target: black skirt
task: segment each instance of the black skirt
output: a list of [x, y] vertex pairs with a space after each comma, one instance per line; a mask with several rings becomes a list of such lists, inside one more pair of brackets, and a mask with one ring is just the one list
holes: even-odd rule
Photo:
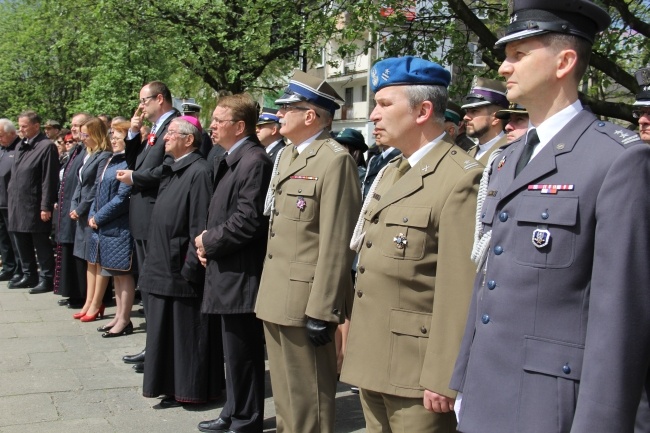
[[218, 399], [221, 395], [225, 385], [224, 372], [223, 351], [219, 316], [201, 314], [201, 297], [174, 297], [158, 295], [142, 292], [142, 297], [147, 296], [147, 328], [146, 351], [143, 385], [143, 396], [153, 398], [161, 396], [174, 397], [178, 402], [193, 403], [201, 403]]

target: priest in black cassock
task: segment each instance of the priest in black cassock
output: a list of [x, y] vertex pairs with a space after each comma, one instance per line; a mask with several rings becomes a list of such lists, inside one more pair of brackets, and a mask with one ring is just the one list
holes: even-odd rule
[[144, 370], [143, 396], [153, 398], [161, 396], [160, 408], [175, 407], [185, 403], [201, 403], [220, 397], [224, 384], [224, 369], [214, 368], [215, 364], [223, 364], [223, 353], [217, 324], [209, 316], [201, 313], [205, 270], [199, 261], [192, 241], [204, 228], [212, 192], [211, 171], [196, 147], [200, 146], [202, 129], [198, 120], [192, 117], [184, 116], [172, 120], [164, 138], [167, 157], [162, 167], [162, 177], [150, 224], [146, 256], [139, 282], [140, 290], [148, 294], [146, 355]]

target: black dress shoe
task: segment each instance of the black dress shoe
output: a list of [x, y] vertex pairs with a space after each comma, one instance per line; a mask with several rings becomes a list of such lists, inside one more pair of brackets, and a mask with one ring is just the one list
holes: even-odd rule
[[159, 408], [165, 409], [170, 408], [181, 407], [182, 403], [176, 400], [175, 398], [171, 397], [164, 397], [159, 403]]
[[11, 280], [14, 274], [14, 272], [6, 271], [1, 271], [0, 274], [0, 281], [7, 281]]
[[[133, 333], [133, 326], [132, 322], [129, 322], [121, 331], [117, 332], [111, 332], [107, 331], [102, 334], [102, 338], [112, 338], [121, 336], [125, 335], [129, 335]], [[110, 328], [115, 329], [112, 325]]]
[[53, 285], [51, 281], [47, 280], [41, 280], [37, 285], [29, 290], [30, 295], [31, 294], [38, 294], [45, 293], [53, 291]]
[[70, 300], [69, 299], [67, 306], [70, 309], [80, 309], [84, 306], [85, 302], [86, 301]]
[[129, 355], [123, 356], [122, 360], [126, 363], [133, 364], [143, 363], [145, 358], [145, 350], [144, 350], [139, 353], [134, 355]]
[[10, 281], [7, 287], [11, 289], [16, 288], [32, 288], [38, 285], [39, 283], [38, 277], [26, 276], [22, 276], [22, 278], [18, 281], [14, 283]]
[[10, 284], [14, 284], [18, 282], [23, 278], [23, 274], [21, 273], [16, 273], [9, 281]]
[[65, 306], [69, 305], [69, 298], [64, 298], [57, 301], [57, 302], [59, 306]]
[[225, 433], [229, 432], [230, 422], [226, 421], [221, 418], [214, 419], [216, 420], [203, 421], [198, 424], [198, 429], [203, 432], [214, 433]]
[[140, 363], [134, 364], [132, 367], [136, 373], [143, 373], [144, 371], [144, 362], [142, 362]]

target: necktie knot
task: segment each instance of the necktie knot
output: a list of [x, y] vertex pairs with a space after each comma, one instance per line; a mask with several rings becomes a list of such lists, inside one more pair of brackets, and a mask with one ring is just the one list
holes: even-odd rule
[[294, 146], [292, 151], [291, 164], [299, 155], [299, 151], [298, 153], [297, 147]]

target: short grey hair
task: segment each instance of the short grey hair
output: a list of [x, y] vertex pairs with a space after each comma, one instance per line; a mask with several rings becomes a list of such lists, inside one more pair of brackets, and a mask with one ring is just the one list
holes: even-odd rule
[[410, 107], [413, 108], [425, 101], [428, 101], [432, 103], [434, 109], [433, 118], [437, 123], [442, 124], [444, 123], [444, 115], [447, 105], [448, 95], [447, 88], [443, 86], [433, 85], [410, 85], [405, 87]]
[[14, 124], [11, 120], [5, 118], [1, 118], [3, 119], [0, 119], [0, 131], [7, 133], [16, 133], [16, 128]]
[[197, 148], [201, 145], [202, 139], [202, 134], [196, 126], [185, 120], [181, 119], [174, 119], [173, 121], [178, 128], [178, 132], [181, 134], [190, 135], [194, 136], [193, 147]]

